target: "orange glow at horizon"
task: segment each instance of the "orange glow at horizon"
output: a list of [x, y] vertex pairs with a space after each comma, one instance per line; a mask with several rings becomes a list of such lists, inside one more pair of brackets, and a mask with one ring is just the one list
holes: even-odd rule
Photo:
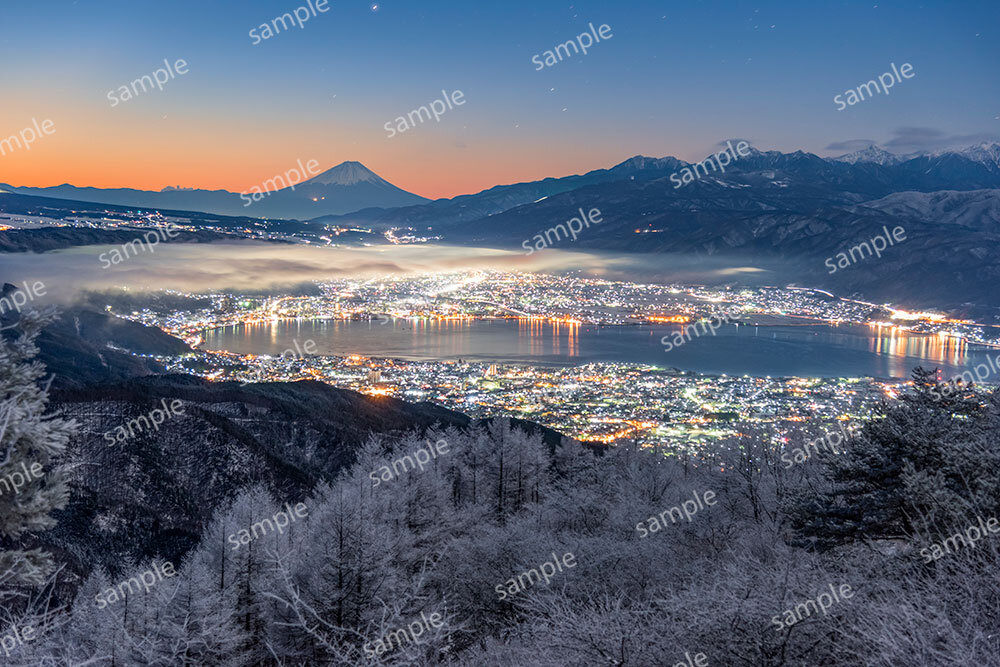
[[[476, 193], [494, 186], [581, 173], [593, 168], [610, 167], [623, 157], [600, 147], [565, 146], [539, 154], [526, 152], [536, 139], [530, 135], [481, 137], [471, 146], [459, 148], [453, 139], [431, 127], [422, 135], [387, 140], [384, 135], [359, 131], [362, 119], [333, 126], [316, 123], [263, 125], [259, 118], [184, 111], [122, 107], [117, 109], [86, 107], [40, 113], [37, 106], [17, 108], [15, 101], [0, 112], [0, 136], [5, 137], [31, 126], [32, 118], [53, 120], [55, 133], [36, 140], [30, 149], [15, 149], [0, 158], [0, 182], [22, 187], [48, 187], [68, 183], [79, 187], [124, 188], [158, 191], [168, 186], [244, 193], [301, 162], [316, 159], [322, 172], [348, 160], [357, 160], [397, 187], [430, 199]], [[53, 100], [52, 109], [63, 108]]]

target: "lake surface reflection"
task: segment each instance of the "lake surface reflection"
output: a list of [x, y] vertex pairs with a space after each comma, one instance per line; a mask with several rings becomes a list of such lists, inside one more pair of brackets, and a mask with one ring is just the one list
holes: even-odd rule
[[557, 323], [539, 320], [417, 321], [392, 319], [387, 323], [334, 320], [292, 320], [261, 324], [225, 327], [205, 332], [205, 347], [241, 353], [276, 354], [312, 339], [319, 354], [367, 356], [439, 361], [458, 359], [543, 365], [575, 365], [593, 362], [621, 362], [647, 364], [713, 374], [825, 377], [848, 376], [907, 377], [914, 366], [940, 367], [948, 376], [984, 360], [987, 350], [971, 348], [955, 339], [911, 334], [892, 329], [852, 325], [782, 325], [776, 326], [726, 325], [713, 336], [702, 336], [666, 352], [659, 339], [680, 329], [675, 326], [632, 326], [620, 327]]

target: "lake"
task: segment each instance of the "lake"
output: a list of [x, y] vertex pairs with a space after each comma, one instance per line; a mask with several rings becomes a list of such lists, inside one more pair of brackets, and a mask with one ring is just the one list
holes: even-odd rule
[[941, 367], [947, 376], [961, 372], [966, 366], [984, 361], [986, 352], [948, 339], [856, 325], [726, 325], [713, 336], [696, 338], [667, 352], [659, 339], [681, 329], [677, 326], [622, 326], [572, 325], [526, 320], [428, 321], [391, 320], [385, 324], [336, 320], [290, 320], [262, 324], [229, 326], [205, 332], [205, 348], [243, 353], [280, 355], [285, 349], [301, 349], [306, 340], [314, 340], [317, 353], [342, 356], [351, 354], [427, 361], [464, 360], [545, 365], [574, 365], [592, 362], [617, 362], [645, 364], [713, 374], [824, 377], [908, 377], [913, 366]]
[[[279, 354], [296, 340], [314, 339], [321, 354], [356, 354], [417, 360], [463, 359], [553, 365], [576, 365], [594, 361], [638, 363], [716, 374], [906, 377], [915, 365], [940, 366], [949, 377], [971, 364], [982, 362], [986, 351], [948, 340], [850, 325], [725, 326], [715, 337], [705, 336], [665, 352], [659, 338], [678, 329], [667, 326], [606, 327], [511, 320], [424, 322], [397, 320], [385, 324], [341, 321], [298, 321], [214, 330], [206, 334], [206, 347], [238, 352]], [[750, 265], [711, 264], [684, 258], [617, 256], [547, 250], [528, 259], [519, 253], [482, 249], [433, 246], [350, 248], [329, 248], [243, 242], [203, 244], [168, 244], [105, 270], [97, 257], [109, 246], [89, 246], [36, 255], [32, 253], [0, 254], [6, 282], [42, 280], [54, 300], [70, 301], [83, 289], [169, 289], [194, 292], [227, 289], [258, 289], [278, 284], [290, 285], [336, 277], [449, 270], [487, 269], [557, 271], [571, 267], [584, 273], [599, 269], [606, 278], [642, 275], [652, 281], [711, 281], [738, 276], [742, 282], [779, 283], [777, 273]]]

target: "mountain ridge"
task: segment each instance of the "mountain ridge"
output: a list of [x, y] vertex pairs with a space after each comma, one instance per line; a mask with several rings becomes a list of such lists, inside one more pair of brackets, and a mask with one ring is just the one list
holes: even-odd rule
[[[848, 192], [855, 200], [876, 199], [898, 191], [930, 191], [946, 189], [981, 189], [1000, 188], [1000, 157], [995, 164], [991, 159], [994, 153], [1000, 156], [1000, 143], [985, 143], [959, 151], [949, 151], [912, 157], [895, 156], [881, 148], [871, 152], [872, 147], [844, 156], [826, 158], [801, 150], [788, 153], [777, 151], [761, 151], [751, 146], [749, 155], [733, 161], [727, 166], [724, 176], [732, 173], [792, 169], [813, 177], [819, 182], [833, 184], [841, 193]], [[618, 180], [655, 180], [696, 164], [672, 156], [654, 157], [637, 154], [609, 167], [578, 174], [496, 186], [478, 192], [405, 207], [365, 209], [346, 214], [323, 216], [311, 221], [323, 224], [362, 224], [378, 229], [397, 227], [432, 228], [437, 231], [494, 215], [536, 202], [540, 199], [599, 183], [609, 183]]]
[[[427, 202], [426, 198], [403, 190], [385, 180], [359, 162], [345, 161], [313, 177], [296, 184], [270, 191], [261, 201], [248, 201], [244, 193], [218, 189], [182, 188], [168, 187], [158, 191], [129, 188], [106, 189], [89, 186], [76, 186], [68, 183], [45, 187], [18, 187], [0, 182], [0, 189], [8, 193], [152, 209], [188, 210], [221, 215], [297, 219], [306, 219], [329, 214], [341, 214], [372, 207], [396, 207]], [[290, 182], [291, 168], [261, 181], [284, 185]]]

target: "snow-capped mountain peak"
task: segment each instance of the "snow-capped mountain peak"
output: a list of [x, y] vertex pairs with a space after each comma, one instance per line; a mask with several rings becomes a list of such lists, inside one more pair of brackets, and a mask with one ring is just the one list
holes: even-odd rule
[[847, 154], [834, 158], [836, 161], [845, 162], [850, 164], [867, 163], [871, 163], [881, 165], [893, 165], [901, 162], [901, 158], [889, 152], [874, 144], [873, 144], [864, 149]]
[[387, 184], [386, 181], [359, 162], [355, 161], [346, 161], [308, 180], [308, 184], [331, 185], [341, 185], [346, 186], [364, 182], [379, 184]]
[[985, 142], [978, 145], [971, 146], [957, 153], [973, 161], [991, 167], [1000, 168], [1000, 143], [992, 142]]
[[741, 152], [737, 152], [737, 158], [753, 157], [757, 157], [765, 155], [765, 153], [759, 150], [747, 139], [733, 138], [718, 142], [719, 150], [724, 148], [728, 150], [730, 144], [736, 152], [741, 141], [746, 144], [746, 148]]

